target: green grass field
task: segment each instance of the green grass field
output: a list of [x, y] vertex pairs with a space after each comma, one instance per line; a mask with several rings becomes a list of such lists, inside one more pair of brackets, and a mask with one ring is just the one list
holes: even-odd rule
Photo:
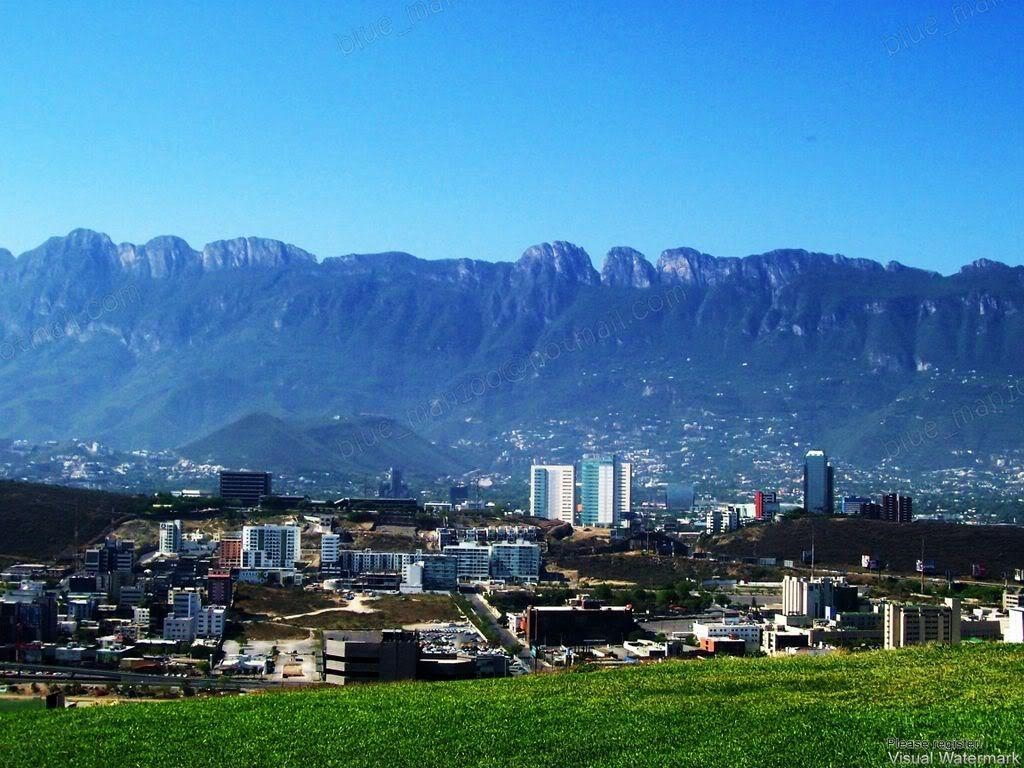
[[0, 764], [9, 768], [51, 766], [428, 766], [752, 766], [857, 768], [889, 765], [886, 739], [984, 739], [981, 753], [1024, 752], [1024, 646], [977, 645], [798, 659], [726, 659], [674, 662], [649, 667], [471, 682], [394, 684], [158, 704], [128, 704], [90, 710], [0, 713]]

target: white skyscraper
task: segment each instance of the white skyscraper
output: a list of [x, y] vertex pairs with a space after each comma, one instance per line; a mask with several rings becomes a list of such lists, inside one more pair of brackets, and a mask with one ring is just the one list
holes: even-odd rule
[[572, 523], [574, 519], [575, 469], [572, 465], [532, 465], [531, 470], [531, 485], [530, 512], [532, 516]]
[[181, 548], [183, 527], [181, 520], [173, 520], [169, 521], [161, 521], [159, 529], [159, 554], [173, 554], [178, 552]]

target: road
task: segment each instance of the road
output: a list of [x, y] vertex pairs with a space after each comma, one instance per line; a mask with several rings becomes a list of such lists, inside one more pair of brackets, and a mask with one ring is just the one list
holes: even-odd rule
[[523, 649], [517, 654], [517, 658], [524, 663], [528, 670], [534, 670], [535, 662], [527, 647], [523, 647], [521, 642], [512, 632], [498, 623], [493, 607], [478, 593], [471, 593], [465, 596], [481, 620], [489, 624], [498, 636], [503, 647], [510, 651], [518, 646]]
[[181, 686], [188, 685], [194, 688], [210, 688], [232, 690], [263, 688], [267, 687], [267, 682], [259, 680], [244, 680], [222, 677], [177, 677], [126, 672], [118, 670], [94, 669], [90, 668], [1, 662], [0, 667], [0, 678], [13, 682], [64, 682], [73, 681], [85, 683], [90, 682], [117, 682], [131, 684], [163, 686]]

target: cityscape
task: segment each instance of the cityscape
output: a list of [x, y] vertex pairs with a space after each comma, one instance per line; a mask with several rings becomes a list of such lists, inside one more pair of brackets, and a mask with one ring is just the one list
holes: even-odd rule
[[0, 183], [0, 768], [842, 768], [1021, 765], [1024, 752], [1024, 89], [1024, 5], [1001, 0], [814, 2], [374, 0], [222, 3], [0, 2]]

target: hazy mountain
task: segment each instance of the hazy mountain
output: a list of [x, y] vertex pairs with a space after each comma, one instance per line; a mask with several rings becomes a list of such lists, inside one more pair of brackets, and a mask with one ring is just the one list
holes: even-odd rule
[[337, 420], [321, 424], [304, 424], [292, 423], [267, 414], [260, 413], [247, 416], [181, 448], [180, 454], [199, 462], [212, 462], [235, 468], [256, 469], [278, 473], [331, 472], [347, 475], [363, 473], [374, 474], [389, 466], [400, 466], [408, 473], [430, 477], [445, 474], [459, 474], [469, 469], [467, 462], [454, 451], [436, 446], [393, 420], [381, 417], [363, 417], [351, 420]]
[[[631, 248], [613, 248], [598, 273], [585, 250], [564, 241], [531, 246], [515, 263], [460, 260], [423, 261], [403, 252], [317, 259], [299, 248], [272, 240], [245, 238], [211, 243], [198, 252], [178, 237], [158, 237], [143, 245], [115, 244], [105, 235], [78, 229], [15, 258], [0, 250], [0, 417], [4, 435], [37, 439], [82, 436], [131, 447], [171, 447], [189, 443], [250, 414], [263, 411], [321, 423], [332, 414], [383, 413], [413, 432], [435, 440], [491, 439], [503, 431], [552, 419], [586, 421], [612, 414], [624, 434], [655, 418], [669, 431], [683, 419], [710, 410], [749, 419], [783, 414], [805, 432], [867, 462], [882, 454], [884, 441], [916, 428], [931, 415], [952, 413], [1024, 372], [1024, 269], [979, 259], [952, 276], [801, 250], [778, 250], [742, 258], [718, 258], [687, 247], [663, 251], [655, 264]], [[968, 426], [917, 451], [925, 461], [959, 447], [993, 449], [1019, 444], [1022, 409], [1007, 408], [1004, 418]], [[305, 431], [287, 431], [297, 457], [322, 449]]]

